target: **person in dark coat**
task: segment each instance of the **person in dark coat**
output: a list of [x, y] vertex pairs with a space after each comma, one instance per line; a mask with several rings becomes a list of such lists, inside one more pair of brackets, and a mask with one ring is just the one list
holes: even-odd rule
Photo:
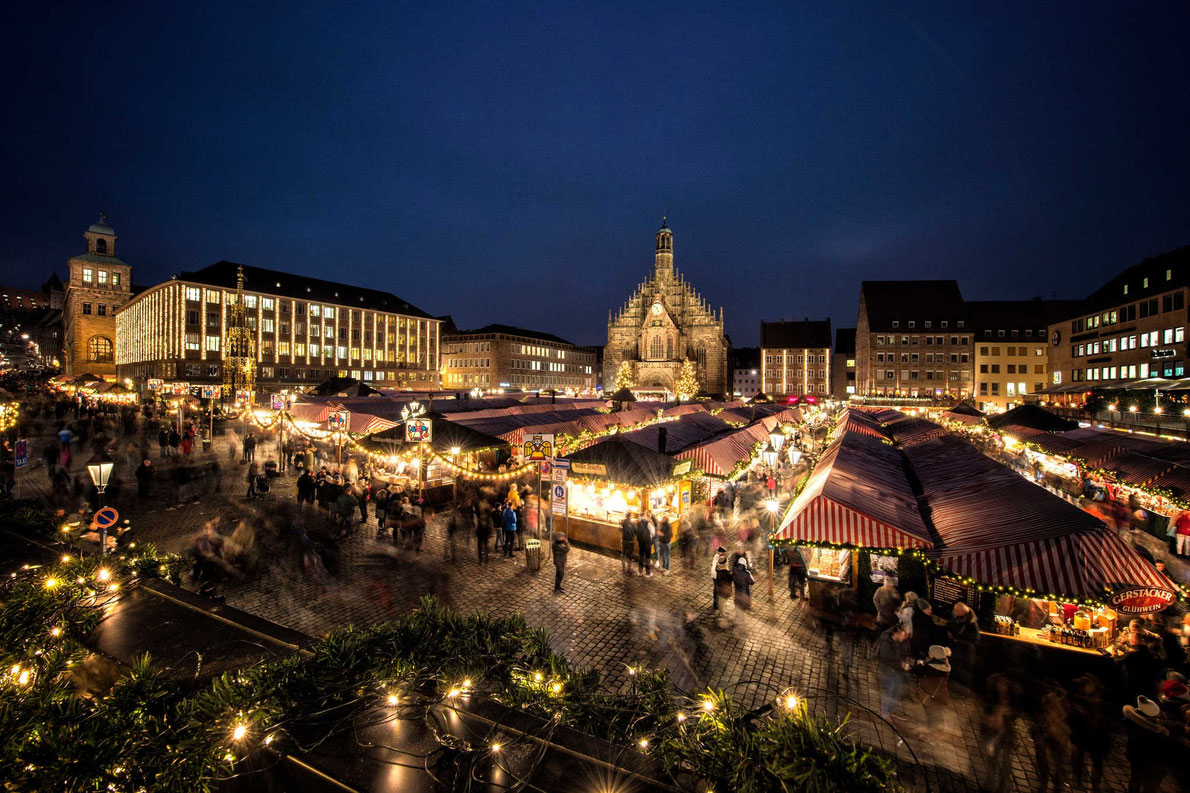
[[300, 506], [312, 505], [314, 503], [317, 487], [315, 480], [307, 469], [298, 478], [296, 482], [297, 499]]
[[951, 676], [957, 682], [969, 688], [973, 688], [977, 648], [980, 638], [980, 631], [973, 611], [962, 602], [954, 604], [951, 620], [948, 624], [947, 629], [952, 649], [952, 656], [950, 660], [952, 668]]
[[746, 610], [750, 609], [751, 603], [751, 589], [755, 579], [749, 566], [749, 562], [746, 552], [740, 552], [732, 572], [735, 605], [739, 608]]
[[712, 559], [711, 576], [713, 584], [713, 609], [717, 612], [720, 608], [719, 603], [720, 597], [728, 597], [733, 587], [733, 573], [725, 547], [719, 547]]
[[786, 557], [788, 562], [788, 582], [791, 599], [802, 599], [806, 597], [806, 591], [807, 573], [804, 561], [799, 550], [795, 547], [790, 549]]
[[570, 548], [569, 544], [565, 536], [559, 533], [555, 533], [552, 545], [552, 556], [555, 569], [555, 577], [554, 592], [564, 592], [562, 585], [568, 555]]
[[621, 552], [622, 572], [631, 573], [632, 569], [632, 561], [633, 551], [636, 535], [636, 523], [632, 512], [628, 512], [620, 523], [621, 533]]
[[1110, 749], [1112, 740], [1110, 718], [1102, 695], [1104, 686], [1094, 675], [1087, 673], [1075, 680], [1073, 692], [1069, 699], [1069, 720], [1072, 748], [1073, 787], [1081, 789], [1087, 760], [1092, 764], [1089, 781], [1091, 793], [1100, 793], [1102, 780], [1104, 761]]
[[135, 473], [138, 489], [138, 498], [143, 501], [149, 497], [150, 487], [153, 477], [154, 472], [149, 459], [144, 459], [141, 465], [137, 469]]
[[932, 608], [929, 602], [922, 598], [918, 598], [911, 617], [912, 623], [911, 650], [914, 656], [918, 658], [924, 658], [933, 642], [935, 627], [932, 616]]
[[492, 510], [486, 502], [481, 502], [477, 511], [476, 534], [478, 561], [481, 565], [489, 560], [489, 549], [488, 545], [491, 535], [493, 524]]
[[638, 572], [642, 575], [652, 575], [651, 557], [653, 540], [647, 516], [643, 515], [635, 524], [635, 535], [638, 557]]

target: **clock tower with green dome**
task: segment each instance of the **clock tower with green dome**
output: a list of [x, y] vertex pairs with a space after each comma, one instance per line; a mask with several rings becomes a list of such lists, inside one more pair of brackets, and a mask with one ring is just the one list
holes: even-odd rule
[[607, 344], [604, 351], [604, 384], [613, 383], [624, 361], [629, 363], [636, 393], [670, 399], [680, 374], [683, 360], [688, 359], [694, 364], [697, 378], [704, 393], [723, 395], [727, 393], [727, 342], [723, 329], [722, 308], [716, 313], [673, 267], [673, 234], [664, 219], [656, 234], [653, 272], [649, 279], [641, 283], [617, 312], [609, 313]]

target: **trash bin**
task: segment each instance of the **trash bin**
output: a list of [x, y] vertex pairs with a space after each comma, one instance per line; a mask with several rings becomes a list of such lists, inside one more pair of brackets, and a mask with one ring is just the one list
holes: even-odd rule
[[527, 539], [524, 541], [527, 567], [530, 571], [536, 572], [540, 569], [542, 560], [541, 555], [542, 551], [541, 546], [541, 541], [536, 539]]
[[205, 453], [210, 452], [211, 448], [211, 440], [208, 438], [202, 438], [202, 451]]

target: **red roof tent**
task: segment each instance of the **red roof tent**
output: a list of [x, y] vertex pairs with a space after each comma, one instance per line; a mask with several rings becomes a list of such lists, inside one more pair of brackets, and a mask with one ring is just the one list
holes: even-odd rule
[[804, 488], [787, 512], [775, 537], [782, 540], [828, 543], [880, 548], [930, 548], [933, 544], [930, 532], [919, 511], [916, 498], [905, 475], [901, 453], [877, 437], [858, 432], [846, 432], [825, 452]]
[[904, 452], [920, 482], [931, 521], [941, 541], [936, 558], [943, 567], [986, 584], [1010, 586], [1043, 594], [1062, 594], [1084, 599], [1102, 598], [1105, 589], [1126, 585], [1156, 586], [1177, 592], [1177, 588], [1131, 547], [1093, 516], [1031, 483], [955, 436], [944, 436], [904, 445]]

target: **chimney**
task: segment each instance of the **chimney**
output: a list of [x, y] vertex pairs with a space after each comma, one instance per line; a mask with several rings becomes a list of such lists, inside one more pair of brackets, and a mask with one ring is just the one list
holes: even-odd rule
[[666, 449], [667, 441], [667, 427], [661, 426], [658, 431], [657, 450], [664, 455]]

